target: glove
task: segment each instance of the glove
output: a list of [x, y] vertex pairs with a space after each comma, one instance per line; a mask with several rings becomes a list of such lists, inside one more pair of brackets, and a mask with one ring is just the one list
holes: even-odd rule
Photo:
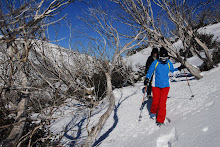
[[144, 80], [144, 85], [147, 85], [148, 84], [150, 80], [147, 78]]
[[178, 67], [179, 72], [180, 71], [185, 68], [185, 65], [182, 65]]

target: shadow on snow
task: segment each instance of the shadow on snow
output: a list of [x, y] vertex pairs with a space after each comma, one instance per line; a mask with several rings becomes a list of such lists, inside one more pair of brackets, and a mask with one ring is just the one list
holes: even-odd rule
[[[82, 131], [82, 127], [84, 123], [87, 118], [87, 116], [85, 116], [76, 124], [75, 120], [79, 120], [76, 117], [78, 116], [74, 116], [74, 117], [66, 127], [65, 130], [66, 130], [63, 136], [72, 141], [68, 144], [71, 147], [72, 147], [76, 144], [76, 140], [84, 137], [81, 137]], [[123, 97], [123, 93], [121, 93], [121, 97], [119, 100], [117, 105], [115, 105], [114, 111], [114, 115], [113, 117], [114, 121], [113, 125], [109, 128], [107, 132], [106, 132], [101, 136], [97, 139], [93, 145], [93, 147], [101, 144], [109, 135], [116, 127], [118, 123], [118, 114], [117, 116], [118, 109], [123, 102], [129, 98], [137, 93], [137, 91], [136, 91], [130, 95], [126, 97], [122, 100]], [[150, 114], [150, 110], [152, 103], [152, 99], [147, 99], [149, 100], [145, 100], [141, 107], [144, 108], [146, 104], [146, 108], [147, 108], [149, 114]], [[68, 132], [74, 128], [77, 127], [77, 132], [75, 137], [68, 135]], [[192, 74], [188, 73], [187, 72], [187, 76], [188, 80], [195, 80], [195, 78]], [[176, 76], [175, 78], [184, 78], [185, 76], [185, 74], [184, 73]], [[171, 82], [187, 81], [186, 80], [185, 78], [184, 80], [180, 80], [176, 81], [177, 80], [171, 80]], [[96, 113], [96, 114], [100, 112], [100, 111]], [[91, 115], [94, 116], [95, 114]], [[68, 127], [71, 126], [70, 128]]]
[[123, 102], [129, 98], [137, 93], [137, 91], [136, 91], [130, 95], [126, 97], [122, 100], [123, 94], [122, 92], [121, 94], [121, 98], [119, 100], [117, 105], [115, 105], [114, 112], [114, 117], [113, 115], [114, 121], [113, 125], [109, 128], [107, 132], [105, 132], [101, 137], [100, 135], [99, 139], [97, 139], [93, 145], [93, 147], [94, 147], [101, 144], [103, 140], [105, 140], [113, 130], [114, 130], [118, 123], [118, 114], [117, 116], [118, 109]]
[[[69, 140], [66, 141], [67, 144], [68, 142], [68, 146], [73, 147], [76, 145], [76, 141], [81, 138], [82, 140], [82, 138], [86, 138], [86, 136], [82, 136], [83, 127], [83, 123], [84, 124], [88, 114], [86, 113], [85, 112], [83, 116], [79, 114], [74, 115], [74, 116], [71, 121], [67, 124], [65, 128], [64, 135], [59, 139], [58, 143], [59, 145], [59, 143], [62, 139], [64, 137]], [[104, 109], [105, 109], [104, 107], [95, 113], [91, 115], [91, 117], [99, 113]], [[78, 121], [79, 120], [81, 121]], [[72, 135], [69, 135], [70, 134]]]

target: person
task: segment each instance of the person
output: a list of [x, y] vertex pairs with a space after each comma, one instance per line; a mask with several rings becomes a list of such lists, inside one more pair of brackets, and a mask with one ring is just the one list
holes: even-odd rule
[[[151, 55], [148, 57], [145, 68], [145, 75], [146, 75], [149, 68], [153, 61], [159, 58], [158, 51], [158, 49], [157, 48], [153, 48], [151, 52]], [[149, 82], [147, 89], [147, 97], [148, 99], [153, 97], [151, 95], [152, 91], [152, 87], [151, 83], [152, 85], [153, 76], [152, 76]], [[144, 85], [146, 86], [147, 85], [146, 80], [145, 78]], [[145, 86], [143, 89], [143, 94], [145, 91], [144, 92], [145, 88]]]
[[154, 73], [154, 77], [152, 85], [153, 100], [152, 103], [150, 110], [150, 118], [155, 119], [156, 117], [156, 122], [158, 126], [160, 126], [164, 123], [166, 115], [166, 104], [167, 98], [169, 91], [170, 87], [169, 78], [169, 72], [172, 72], [180, 70], [186, 67], [183, 65], [177, 68], [174, 68], [173, 65], [169, 59], [168, 53], [166, 49], [163, 47], [161, 47], [160, 50], [159, 55], [159, 59], [156, 60], [152, 62], [152, 63], [150, 66], [146, 75], [146, 82], [149, 83], [152, 76]]

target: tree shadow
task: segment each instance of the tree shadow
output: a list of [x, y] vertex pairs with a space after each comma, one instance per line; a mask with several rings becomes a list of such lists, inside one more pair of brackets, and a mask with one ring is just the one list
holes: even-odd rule
[[130, 95], [126, 97], [122, 100], [123, 94], [122, 92], [121, 95], [121, 96], [119, 100], [117, 105], [115, 105], [114, 111], [114, 115], [113, 117], [114, 121], [113, 125], [109, 128], [107, 132], [105, 132], [101, 137], [100, 135], [99, 139], [97, 139], [93, 145], [93, 147], [94, 147], [101, 144], [109, 135], [116, 127], [118, 123], [118, 114], [117, 116], [118, 109], [123, 102], [129, 98], [137, 93], [139, 91], [136, 91]]
[[[81, 136], [82, 134], [83, 129], [83, 125], [87, 119], [88, 115], [87, 113], [84, 113], [83, 116], [79, 114], [75, 114], [71, 120], [66, 126], [64, 130], [64, 135], [59, 139], [58, 143], [59, 145], [59, 143], [62, 139], [64, 137], [68, 139], [69, 140], [65, 142], [68, 142], [68, 146], [73, 147], [76, 145], [76, 141], [79, 139], [85, 138], [85, 136]], [[91, 117], [92, 117], [97, 114], [98, 114], [104, 109], [106, 108], [103, 105], [102, 108], [97, 111], [97, 112], [92, 114]], [[73, 131], [74, 128], [74, 133], [71, 133], [71, 135], [67, 134], [72, 131]], [[79, 120], [81, 121], [78, 121]]]
[[[66, 130], [68, 130], [64, 133], [64, 137], [65, 137], [70, 140], [72, 141], [68, 144], [70, 147], [74, 147], [75, 144], [77, 139], [79, 139], [82, 133], [82, 128], [83, 124], [86, 119], [87, 118], [83, 118], [82, 120], [72, 127], [68, 129], [68, 126], [72, 124], [70, 123], [66, 126]], [[76, 128], [75, 127], [79, 128], [77, 130], [76, 136], [75, 137], [68, 135], [68, 132], [71, 131], [72, 128]]]
[[96, 142], [95, 140], [95, 144], [94, 142], [93, 147], [98, 145], [99, 144], [109, 136], [109, 135], [114, 129], [117, 125], [118, 123], [118, 119], [117, 112], [118, 108], [115, 106], [114, 110], [114, 114], [113, 119], [114, 117], [114, 122], [111, 128], [108, 128], [110, 129], [106, 132], [100, 137], [99, 138]]

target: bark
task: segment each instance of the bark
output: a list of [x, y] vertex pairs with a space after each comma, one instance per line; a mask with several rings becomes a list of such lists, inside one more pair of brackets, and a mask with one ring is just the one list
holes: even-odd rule
[[178, 61], [182, 64], [184, 64], [189, 72], [198, 79], [200, 79], [203, 77], [200, 75], [201, 71], [197, 68], [195, 67], [187, 61], [184, 60], [179, 54], [180, 53], [177, 53], [173, 47], [173, 46], [168, 40], [164, 39], [164, 41], [168, 46], [169, 49], [170, 47], [170, 51], [168, 50], [171, 54], [172, 55], [177, 58]]
[[107, 85], [107, 95], [109, 99], [109, 106], [107, 110], [100, 118], [96, 126], [94, 126], [91, 130], [91, 131], [88, 136], [86, 142], [83, 146], [86, 147], [91, 147], [93, 144], [95, 140], [99, 134], [99, 133], [109, 117], [113, 111], [115, 106], [115, 98], [112, 90], [111, 75], [108, 73], [106, 73]]
[[[19, 104], [18, 102], [17, 112], [16, 121], [16, 125], [14, 125], [8, 137], [3, 142], [3, 146], [6, 147], [11, 147], [16, 146], [16, 145], [18, 142], [23, 133], [26, 122], [26, 110], [28, 98], [28, 92], [27, 94], [24, 90], [22, 94], [21, 95]], [[25, 74], [21, 71], [20, 78], [22, 83], [22, 87], [25, 88], [27, 85], [27, 78]]]
[[[157, 0], [158, 1], [153, 1], [164, 10], [166, 11], [169, 18], [176, 26], [179, 30], [180, 37], [183, 42], [185, 41], [185, 39], [189, 37], [195, 40], [203, 49], [205, 53], [206, 59], [207, 57], [206, 61], [204, 61], [207, 66], [208, 69], [211, 69], [213, 66], [213, 61], [208, 51], [208, 47], [198, 38], [194, 36], [194, 32], [193, 32], [191, 24], [187, 21], [186, 15], [194, 15], [190, 13], [188, 14], [186, 10], [186, 12], [182, 12], [182, 9], [178, 10], [180, 5], [178, 5], [178, 1], [176, 0], [170, 2]], [[181, 5], [181, 8], [184, 9], [183, 5]]]
[[207, 69], [209, 69], [213, 68], [213, 61], [211, 57], [211, 56], [208, 51], [208, 47], [196, 37], [195, 38], [196, 42], [204, 49], [205, 55], [207, 59], [205, 62], [205, 63], [207, 67]]
[[202, 72], [197, 68], [195, 67], [187, 61], [183, 60], [183, 58], [179, 55], [177, 53], [177, 58], [181, 64], [184, 64], [189, 72], [194, 76], [197, 78], [195, 79], [201, 79], [202, 77], [200, 73]]
[[19, 102], [18, 107], [18, 111], [17, 116], [18, 114], [17, 118], [18, 117], [16, 122], [18, 122], [12, 129], [9, 135], [5, 141], [4, 140], [3, 146], [6, 147], [11, 147], [16, 146], [17, 143], [21, 136], [22, 136], [23, 132], [25, 126], [26, 116], [25, 117], [26, 112], [27, 98], [21, 98], [23, 99]]

